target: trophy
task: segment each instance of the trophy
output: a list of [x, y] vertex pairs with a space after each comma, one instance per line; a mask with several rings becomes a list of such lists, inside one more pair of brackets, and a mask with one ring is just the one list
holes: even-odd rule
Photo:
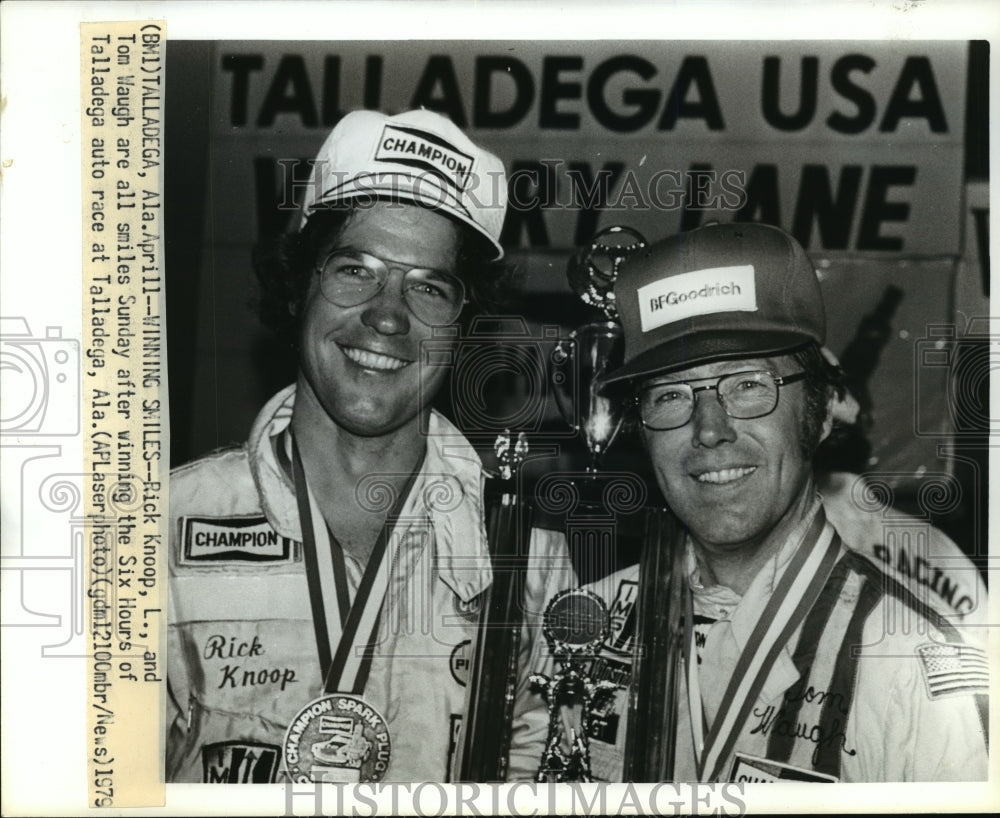
[[[623, 363], [623, 334], [617, 319], [614, 286], [621, 264], [632, 254], [646, 246], [645, 238], [630, 228], [616, 226], [605, 229], [570, 260], [567, 273], [570, 286], [583, 302], [600, 312], [600, 317], [576, 329], [552, 351], [550, 373], [557, 404], [563, 417], [581, 436], [590, 456], [582, 482], [563, 472], [545, 476], [536, 487], [536, 500], [543, 511], [567, 513], [567, 540], [572, 552], [577, 543], [601, 543], [609, 553], [614, 548], [616, 532], [615, 513], [637, 510], [645, 496], [644, 486], [633, 474], [616, 473], [597, 480], [603, 458], [622, 427], [625, 404], [600, 392], [604, 377]], [[531, 685], [548, 703], [549, 733], [536, 778], [538, 782], [592, 781], [589, 746], [592, 713], [607, 704], [620, 686], [610, 681], [594, 681], [589, 675], [590, 662], [597, 656], [610, 632], [608, 609], [599, 596], [584, 589], [563, 591], [550, 602], [543, 616], [543, 631], [556, 665], [553, 675], [532, 674]]]
[[558, 407], [565, 420], [580, 433], [590, 454], [587, 474], [594, 479], [605, 454], [620, 430], [624, 415], [624, 404], [599, 393], [601, 382], [606, 373], [620, 366], [623, 360], [623, 334], [618, 320], [613, 287], [621, 265], [628, 257], [646, 246], [646, 241], [638, 232], [626, 227], [612, 226], [595, 235], [589, 248], [585, 248], [570, 260], [567, 276], [571, 287], [585, 303], [603, 312], [603, 320], [595, 320], [580, 327], [558, 344], [553, 352], [551, 378]]
[[602, 707], [620, 686], [616, 683], [608, 681], [594, 682], [587, 673], [586, 664], [596, 656], [609, 634], [609, 620], [607, 607], [597, 595], [584, 589], [565, 590], [551, 600], [543, 616], [543, 632], [558, 666], [552, 677], [538, 673], [532, 674], [529, 681], [533, 689], [541, 693], [547, 704], [549, 717], [549, 734], [535, 781], [542, 783], [556, 783], [572, 781], [592, 782], [589, 748], [590, 721], [593, 709]]
[[506, 779], [518, 669], [517, 664], [524, 607], [523, 597], [533, 507], [519, 494], [518, 471], [527, 454], [528, 446], [523, 432], [514, 439], [508, 429], [496, 439], [494, 446], [498, 466], [496, 474], [487, 482], [487, 537], [493, 569], [493, 579], [480, 615], [470, 679], [470, 698], [457, 770], [459, 780], [474, 782], [502, 782]]
[[[599, 568], [594, 575], [601, 578], [611, 572], [621, 544], [637, 534], [626, 530], [626, 516], [643, 507], [635, 633], [633, 641], [632, 674], [626, 713], [627, 729], [622, 773], [625, 781], [670, 781], [674, 765], [677, 696], [682, 640], [680, 618], [683, 569], [683, 533], [666, 509], [644, 506], [645, 491], [639, 478], [626, 472], [599, 472], [603, 458], [623, 424], [625, 402], [619, 397], [600, 394], [604, 375], [622, 365], [624, 349], [613, 287], [623, 262], [646, 247], [646, 240], [631, 228], [616, 226], [600, 231], [589, 245], [571, 259], [568, 269], [569, 285], [583, 301], [604, 315], [572, 332], [552, 353], [551, 377], [558, 406], [565, 420], [579, 432], [591, 457], [583, 478], [568, 486], [563, 475], [552, 475], [542, 479], [536, 491], [539, 506], [551, 512], [575, 504], [567, 520], [567, 537], [571, 550], [581, 542], [586, 560]], [[600, 651], [608, 631], [600, 631], [595, 624], [608, 614], [601, 600], [582, 590], [554, 599], [546, 613], [546, 636], [560, 669], [550, 678], [537, 673], [532, 680], [548, 701], [549, 735], [538, 773], [537, 781], [591, 781], [588, 739], [592, 712], [613, 696], [617, 685], [607, 682], [594, 683], [586, 674], [583, 659]], [[563, 627], [573, 615], [573, 627]]]

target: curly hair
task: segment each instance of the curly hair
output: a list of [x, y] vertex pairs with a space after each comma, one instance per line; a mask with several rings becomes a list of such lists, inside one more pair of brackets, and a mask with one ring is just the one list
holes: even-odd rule
[[[349, 203], [315, 212], [301, 231], [281, 234], [260, 242], [253, 252], [253, 267], [259, 286], [259, 295], [256, 306], [259, 319], [285, 343], [297, 349], [302, 309], [319, 255], [331, 239], [340, 235], [358, 209]], [[515, 271], [509, 264], [491, 260], [493, 250], [474, 229], [456, 220], [452, 220], [459, 230], [459, 246], [455, 272], [465, 285], [469, 301], [459, 321], [466, 324], [474, 315], [493, 313], [505, 308], [513, 301], [515, 287]]]
[[805, 393], [805, 411], [803, 417], [800, 438], [801, 451], [809, 459], [813, 459], [821, 445], [835, 445], [842, 431], [838, 423], [825, 441], [820, 440], [821, 432], [829, 411], [830, 400], [835, 396], [843, 398], [845, 394], [844, 373], [839, 367], [831, 364], [823, 354], [819, 345], [814, 342], [791, 353], [794, 360], [807, 373], [803, 382]]

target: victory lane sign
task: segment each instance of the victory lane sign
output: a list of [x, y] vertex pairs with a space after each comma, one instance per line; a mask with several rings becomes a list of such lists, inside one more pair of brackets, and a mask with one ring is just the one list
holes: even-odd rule
[[[783, 225], [813, 251], [883, 253], [957, 252], [964, 114], [966, 43], [880, 44], [865, 48], [853, 43], [599, 43], [480, 43], [460, 55], [416, 43], [389, 53], [378, 43], [294, 44], [219, 45], [213, 57], [218, 88], [213, 116], [218, 137], [226, 133], [226, 151], [246, 154], [246, 165], [235, 162], [229, 184], [256, 179], [245, 201], [256, 201], [256, 212], [241, 217], [243, 228], [276, 229], [300, 195], [309, 167], [289, 157], [313, 155], [323, 132], [346, 112], [364, 106], [394, 111], [422, 106], [442, 112], [506, 159], [512, 204], [502, 241], [509, 247], [568, 248], [585, 242], [602, 223], [627, 222], [654, 239], [710, 220], [761, 220]], [[280, 153], [257, 153], [270, 134], [283, 138]], [[933, 202], [957, 203], [943, 221]]]

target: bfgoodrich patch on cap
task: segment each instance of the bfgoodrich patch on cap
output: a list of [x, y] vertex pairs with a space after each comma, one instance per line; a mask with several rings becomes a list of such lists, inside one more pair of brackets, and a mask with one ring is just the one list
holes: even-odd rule
[[657, 242], [623, 264], [614, 289], [625, 336], [625, 364], [606, 378], [607, 383], [685, 368], [719, 359], [770, 355], [788, 351], [812, 341], [822, 344], [825, 338], [825, 311], [814, 267], [797, 241], [780, 228], [755, 223], [713, 224]]
[[647, 332], [678, 321], [715, 312], [757, 311], [755, 268], [751, 264], [703, 269], [662, 278], [638, 289], [637, 294], [642, 331]]

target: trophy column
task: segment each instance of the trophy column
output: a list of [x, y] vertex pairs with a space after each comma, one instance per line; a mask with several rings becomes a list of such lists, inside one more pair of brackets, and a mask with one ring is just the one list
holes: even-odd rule
[[517, 661], [523, 613], [524, 577], [526, 573], [531, 524], [531, 506], [518, 494], [517, 471], [527, 452], [527, 445], [523, 434], [514, 442], [507, 432], [497, 438], [495, 449], [499, 466], [496, 478], [486, 482], [500, 485], [489, 490], [487, 530], [494, 576], [482, 614], [474, 652], [475, 657], [471, 677], [469, 704], [458, 774], [460, 781], [487, 782], [502, 782], [506, 780], [517, 675]]
[[623, 770], [623, 780], [634, 782], [660, 782], [673, 780], [676, 741], [677, 687], [683, 653], [682, 600], [684, 569], [684, 540], [674, 518], [664, 509], [648, 509], [646, 517], [636, 607], [636, 635], [632, 663], [632, 681], [628, 704], [627, 733]]
[[[622, 427], [626, 412], [625, 396], [604, 394], [602, 387], [605, 375], [622, 364], [624, 350], [613, 287], [621, 265], [647, 244], [641, 235], [627, 227], [611, 227], [598, 234], [589, 246], [569, 261], [569, 285], [585, 303], [602, 311], [605, 318], [581, 326], [556, 348], [552, 358], [552, 380], [557, 401], [565, 420], [579, 432], [591, 456], [585, 473], [552, 475], [538, 482], [535, 499], [540, 510], [567, 513], [566, 529], [571, 549], [592, 563], [585, 566], [591, 577], [609, 576], [619, 565], [617, 550], [641, 537], [641, 550], [628, 549], [633, 559], [639, 555], [640, 571], [635, 606], [633, 653], [627, 714], [627, 737], [623, 757], [623, 778], [627, 781], [670, 781], [673, 776], [677, 704], [676, 687], [682, 651], [682, 613], [683, 539], [667, 509], [645, 508], [642, 533], [626, 532], [625, 520], [646, 505], [646, 484], [637, 474], [601, 470], [604, 455]], [[558, 670], [552, 677], [539, 674], [533, 680], [546, 697], [550, 719], [549, 738], [538, 772], [538, 781], [592, 781], [588, 740], [595, 710], [620, 686], [609, 681], [594, 682], [589, 674], [592, 661], [609, 635], [597, 639], [596, 622], [608, 613], [600, 598], [582, 590], [554, 599], [546, 616], [546, 633]], [[629, 637], [623, 631], [611, 640], [625, 646]], [[579, 618], [575, 628], [565, 627], [570, 615]], [[584, 639], [589, 627], [595, 634], [591, 640]]]

